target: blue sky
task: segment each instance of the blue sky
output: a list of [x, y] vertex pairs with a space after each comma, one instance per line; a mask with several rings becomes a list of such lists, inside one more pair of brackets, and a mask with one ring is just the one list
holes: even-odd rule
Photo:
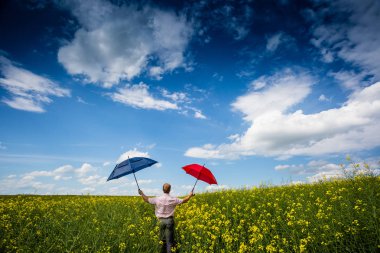
[[0, 8], [0, 180], [0, 193], [135, 195], [137, 190], [132, 176], [105, 182], [115, 164], [129, 156], [145, 156], [157, 160], [159, 164], [139, 172], [137, 177], [143, 190], [150, 195], [160, 194], [162, 183], [171, 182], [174, 195], [187, 194], [195, 180], [180, 168], [191, 163], [205, 164], [214, 174], [220, 185], [211, 187], [202, 182], [197, 185], [197, 191], [256, 186], [262, 184], [285, 184], [312, 181], [342, 175], [340, 165], [348, 154], [357, 162], [367, 161], [373, 169], [378, 169], [380, 157], [380, 33], [377, 27], [380, 21], [380, 3], [374, 0], [356, 1], [194, 1], [2, 1]]

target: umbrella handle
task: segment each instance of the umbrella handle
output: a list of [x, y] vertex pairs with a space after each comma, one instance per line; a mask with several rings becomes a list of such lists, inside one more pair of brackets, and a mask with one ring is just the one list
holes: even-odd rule
[[138, 188], [140, 190], [136, 177], [134, 172], [133, 170], [133, 174]]

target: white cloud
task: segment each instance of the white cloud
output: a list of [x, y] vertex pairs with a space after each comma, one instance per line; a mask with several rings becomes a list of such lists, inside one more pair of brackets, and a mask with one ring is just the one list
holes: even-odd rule
[[343, 170], [340, 165], [320, 160], [314, 160], [305, 165], [303, 164], [297, 164], [287, 165], [289, 164], [275, 166], [275, 169], [278, 170], [285, 171], [291, 174], [300, 175], [310, 175], [305, 178], [310, 182], [316, 182], [321, 180], [325, 180], [333, 178], [343, 177], [344, 175]]
[[284, 36], [283, 33], [280, 32], [273, 35], [267, 39], [266, 49], [269, 51], [274, 52], [283, 41]]
[[265, 80], [263, 80], [257, 79], [259, 80], [255, 80], [250, 83], [250, 86], [255, 90], [259, 90], [263, 88], [267, 85]]
[[61, 97], [70, 96], [70, 90], [62, 88], [55, 82], [45, 77], [40, 76], [17, 66], [8, 59], [0, 55], [0, 71], [3, 77], [4, 78], [0, 78], [0, 86], [9, 92], [12, 98], [3, 98], [2, 101], [11, 107], [15, 109], [41, 113], [45, 111], [43, 106], [52, 102], [51, 98], [52, 96]]
[[326, 97], [324, 94], [321, 94], [319, 98], [317, 99], [320, 101], [326, 102], [327, 101], [331, 101], [331, 99]]
[[81, 193], [86, 193], [84, 194], [89, 193], [87, 194], [94, 192], [96, 189], [93, 187], [86, 187], [80, 190]]
[[[148, 196], [157, 196], [162, 194], [164, 192], [160, 189], [154, 188], [144, 188], [143, 190], [144, 194], [146, 194]], [[137, 193], [137, 188], [135, 192]], [[170, 192], [173, 193], [173, 192], [174, 191]]]
[[229, 186], [227, 185], [209, 185], [207, 186], [206, 186], [205, 190], [208, 191], [217, 191], [227, 189], [229, 189]]
[[267, 156], [288, 157], [300, 155], [314, 155], [331, 154], [370, 149], [380, 145], [380, 137], [377, 133], [380, 122], [380, 82], [353, 93], [341, 107], [327, 110], [312, 114], [306, 114], [300, 110], [296, 110], [296, 105], [302, 102], [311, 91], [312, 79], [305, 74], [298, 74], [287, 73], [269, 78], [271, 85], [262, 91], [250, 91], [246, 94], [237, 98], [232, 105], [234, 109], [243, 113], [244, 119], [252, 125], [232, 143], [227, 143], [216, 146], [209, 144], [199, 147], [194, 147], [187, 150], [185, 155], [190, 157], [224, 159], [236, 159], [241, 156], [262, 155]]
[[137, 181], [139, 185], [143, 185], [150, 184], [154, 181], [150, 179], [138, 179]]
[[150, 156], [148, 152], [143, 152], [139, 151], [135, 148], [132, 150], [130, 150], [123, 153], [118, 159], [116, 163], [119, 163], [129, 158], [136, 157], [145, 157], [149, 158]]
[[163, 68], [158, 66], [154, 66], [149, 69], [149, 75], [157, 79], [157, 80], [161, 80], [162, 78], [162, 74], [165, 72]]
[[344, 176], [343, 172], [339, 170], [333, 170], [329, 171], [323, 171], [316, 174], [312, 176], [308, 177], [307, 178], [309, 182], [314, 182], [323, 181], [335, 178], [340, 178]]
[[306, 182], [300, 181], [293, 181], [288, 184], [293, 185], [298, 185], [303, 184]]
[[49, 171], [44, 170], [40, 171], [34, 171], [27, 173], [24, 174], [22, 178], [22, 179], [31, 180], [35, 179], [37, 177], [51, 177], [55, 179], [53, 180], [67, 179], [69, 178], [69, 174], [75, 169], [70, 165], [66, 165], [62, 166], [57, 168], [57, 169]]
[[180, 188], [186, 190], [191, 191], [192, 190], [194, 185], [181, 185]]
[[92, 165], [91, 165], [87, 163], [83, 163], [80, 168], [75, 168], [71, 165], [64, 165], [57, 168], [53, 170], [41, 170], [33, 171], [26, 173], [21, 176], [21, 181], [28, 182], [35, 182], [34, 180], [38, 178], [44, 177], [51, 178], [56, 181], [61, 180], [69, 180], [73, 178], [74, 174], [81, 179], [78, 180], [87, 180], [82, 178], [90, 171], [95, 171], [95, 170]]
[[47, 184], [40, 182], [35, 182], [30, 186], [35, 189], [36, 193], [40, 190], [44, 190], [47, 191], [45, 190], [51, 191], [54, 187], [56, 185], [52, 184]]
[[[380, 3], [375, 0], [366, 0], [360, 1], [348, 0], [340, 0], [336, 1], [324, 1], [325, 7], [322, 11], [312, 12], [319, 17], [314, 19], [314, 28], [313, 33], [314, 37], [311, 41], [316, 47], [320, 49], [325, 62], [331, 62], [338, 58], [351, 63], [362, 70], [364, 74], [355, 78], [349, 83], [344, 83], [349, 88], [361, 81], [360, 78], [368, 74], [375, 76], [376, 80], [380, 80], [380, 65], [378, 64], [380, 57], [380, 34], [378, 31], [378, 25], [380, 21]], [[317, 6], [321, 7], [321, 1], [315, 1]], [[328, 22], [324, 23], [325, 18], [328, 17]]]
[[284, 170], [289, 168], [291, 166], [289, 165], [277, 165], [276, 167], [275, 165], [275, 170]]
[[313, 80], [309, 75], [305, 74], [296, 75], [287, 70], [285, 73], [279, 74], [272, 77], [259, 78], [260, 82], [265, 82], [265, 86], [270, 87], [260, 92], [249, 92], [245, 95], [238, 97], [232, 105], [233, 109], [242, 112], [245, 116], [245, 120], [250, 121], [254, 121], [254, 119], [272, 113], [277, 113], [275, 112], [283, 113], [292, 108], [291, 107], [300, 102], [310, 93]]
[[25, 177], [27, 176], [20, 177], [15, 176], [17, 175], [12, 175], [7, 177], [0, 180], [0, 192], [3, 194], [14, 194], [22, 192], [24, 193], [35, 194], [42, 194], [47, 191], [51, 191], [53, 189], [55, 185], [51, 183], [44, 183], [37, 181], [35, 181], [33, 177]]
[[59, 49], [58, 60], [70, 74], [83, 76], [85, 82], [94, 83], [100, 83], [105, 87], [110, 87], [125, 79], [130, 80], [147, 70], [150, 75], [160, 79], [163, 73], [174, 70], [179, 67], [186, 67], [184, 53], [192, 34], [192, 27], [186, 20], [184, 16], [178, 15], [174, 12], [147, 6], [141, 8], [131, 5], [116, 6], [106, 1], [95, 0], [93, 1], [72, 1], [66, 2], [66, 6], [70, 9], [81, 25], [80, 29], [76, 32], [73, 40]]
[[[80, 167], [76, 168], [71, 165], [65, 165], [52, 170], [38, 170], [18, 175], [13, 174], [2, 178], [0, 178], [0, 193], [3, 194], [35, 193], [42, 194], [88, 194], [86, 193], [108, 195], [106, 194], [117, 195], [136, 195], [137, 193], [135, 180], [125, 177], [107, 182], [107, 178], [104, 174], [111, 173], [104, 171], [102, 168], [101, 170], [87, 163], [83, 163]], [[139, 185], [147, 186], [155, 182], [153, 179], [138, 179]]]
[[179, 114], [189, 115], [189, 112], [192, 112], [195, 118], [202, 119], [206, 119], [206, 117], [201, 110], [191, 106], [192, 100], [188, 97], [187, 93], [181, 92], [174, 92], [172, 93], [165, 89], [159, 88], [161, 95], [164, 99], [158, 98], [151, 93], [150, 93], [148, 85], [142, 82], [138, 84], [132, 85], [126, 85], [125, 87], [117, 89], [116, 92], [107, 94], [113, 101], [118, 102], [137, 108], [158, 110], [162, 111], [167, 110], [176, 110]]
[[204, 115], [203, 115], [201, 111], [195, 111], [194, 116], [196, 118], [201, 119], [205, 119], [208, 118]]
[[127, 85], [123, 88], [119, 88], [117, 92], [108, 95], [112, 98], [113, 102], [114, 101], [129, 105], [133, 107], [145, 109], [165, 110], [170, 109], [177, 110], [178, 108], [177, 104], [164, 100], [157, 99], [152, 96], [149, 92], [149, 86], [141, 82], [136, 85]]
[[82, 177], [86, 175], [89, 172], [93, 170], [93, 168], [91, 164], [85, 163], [79, 168], [75, 169], [75, 173], [76, 173], [78, 177]]
[[163, 96], [172, 100], [176, 102], [190, 102], [190, 99], [188, 98], [186, 93], [182, 92], [175, 92], [171, 93], [165, 89], [162, 89], [162, 94]]
[[367, 76], [364, 72], [356, 73], [353, 71], [341, 71], [337, 72], [331, 72], [330, 75], [334, 77], [337, 81], [338, 80], [340, 85], [344, 88], [350, 90], [356, 90], [368, 83], [367, 81], [363, 81], [363, 79]]
[[305, 165], [303, 164], [284, 164], [275, 166], [275, 170], [281, 171], [285, 171], [291, 174], [300, 175], [320, 174], [320, 175], [336, 173], [339, 172], [341, 175], [342, 171], [342, 170], [340, 166], [336, 164], [327, 162], [325, 161], [318, 160], [314, 160]]
[[237, 140], [240, 136], [239, 134], [235, 134], [231, 135], [227, 137], [228, 139], [233, 141]]
[[107, 177], [103, 177], [97, 174], [94, 174], [87, 177], [83, 177], [79, 179], [79, 182], [85, 185], [89, 185], [94, 186], [94, 187], [98, 185], [98, 186], [106, 183], [107, 181]]

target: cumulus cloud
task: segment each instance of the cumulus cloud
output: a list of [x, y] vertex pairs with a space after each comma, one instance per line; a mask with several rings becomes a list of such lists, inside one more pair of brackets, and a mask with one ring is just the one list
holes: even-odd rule
[[370, 149], [380, 145], [380, 137], [377, 133], [380, 122], [380, 82], [353, 93], [341, 107], [306, 115], [302, 110], [297, 110], [296, 106], [302, 102], [310, 93], [313, 80], [305, 73], [298, 74], [286, 73], [268, 78], [268, 84], [265, 90], [255, 91], [250, 91], [236, 99], [232, 106], [237, 111], [243, 113], [244, 118], [250, 125], [246, 132], [235, 138], [232, 142], [218, 145], [207, 144], [200, 147], [194, 147], [187, 150], [185, 155], [190, 157], [224, 159], [236, 159], [242, 156], [260, 155], [267, 156], [288, 157], [300, 155], [312, 156], [317, 155], [338, 153]]
[[117, 89], [117, 92], [109, 94], [112, 100], [118, 102], [137, 108], [148, 109], [161, 110], [165, 110], [170, 109], [177, 110], [178, 108], [177, 104], [173, 103], [169, 101], [155, 98], [149, 93], [149, 86], [141, 82], [139, 84], [133, 85], [126, 85], [125, 87]]
[[[80, 168], [75, 168], [71, 165], [64, 165], [57, 168], [53, 170], [38, 170], [29, 172], [22, 175], [21, 176], [21, 181], [26, 182], [35, 183], [36, 178], [37, 179], [41, 179], [42, 177], [49, 178], [50, 178], [56, 181], [65, 180], [69, 180], [73, 178], [73, 176], [75, 176], [81, 180], [90, 172], [95, 170], [92, 165], [87, 163], [83, 163]], [[11, 178], [15, 178], [17, 176], [15, 176]]]
[[175, 110], [179, 113], [186, 115], [190, 115], [191, 111], [194, 118], [201, 119], [206, 119], [207, 117], [203, 114], [201, 110], [191, 106], [192, 101], [193, 100], [189, 98], [188, 93], [182, 92], [170, 92], [163, 88], [158, 88], [159, 93], [154, 94], [149, 90], [149, 86], [141, 81], [139, 84], [128, 84], [123, 87], [119, 88], [115, 92], [106, 94], [114, 101], [122, 103], [129, 106], [136, 108], [143, 109], [149, 109], [162, 111], [167, 110]]
[[2, 101], [9, 106], [15, 109], [33, 112], [45, 112], [44, 105], [52, 102], [51, 96], [60, 97], [70, 96], [70, 90], [62, 88], [55, 82], [45, 77], [33, 73], [16, 65], [8, 59], [0, 55], [0, 71], [3, 78], [0, 78], [0, 86], [9, 92], [11, 96], [10, 98], [3, 98]]
[[180, 67], [186, 67], [184, 53], [192, 34], [192, 27], [186, 20], [184, 16], [178, 15], [174, 12], [149, 6], [140, 7], [131, 5], [116, 6], [107, 1], [96, 0], [94, 1], [65, 1], [63, 5], [71, 10], [81, 26], [76, 32], [73, 40], [59, 49], [58, 60], [70, 74], [82, 76], [85, 82], [92, 83], [99, 83], [105, 87], [110, 87], [116, 84], [121, 80], [130, 80], [145, 71], [155, 78], [160, 79], [162, 74]]
[[61, 179], [66, 180], [71, 178], [71, 176], [69, 174], [75, 169], [70, 165], [66, 165], [62, 166], [50, 171], [44, 170], [38, 171], [34, 171], [27, 173], [23, 175], [22, 179], [31, 180], [32, 180], [38, 177], [51, 177], [55, 180], [59, 180]]
[[[380, 78], [380, 65], [378, 64], [380, 57], [380, 34], [378, 31], [378, 25], [380, 21], [380, 5], [379, 1], [373, 0], [356, 1], [352, 0], [340, 0], [336, 1], [323, 1], [325, 8], [317, 12], [308, 9], [315, 17], [313, 20], [314, 23], [312, 43], [321, 51], [324, 61], [331, 62], [338, 58], [350, 63], [359, 68], [362, 73], [352, 78], [352, 75], [342, 77], [345, 79], [350, 78], [351, 82], [344, 82], [344, 85], [352, 88], [352, 86], [359, 85], [361, 80], [368, 75], [373, 75], [378, 81]], [[322, 6], [320, 1], [315, 1], [317, 6]], [[337, 75], [338, 79], [343, 75]]]
[[122, 154], [121, 154], [116, 163], [119, 163], [129, 158], [136, 157], [145, 157], [149, 158], [150, 156], [148, 152], [146, 152], [138, 151], [135, 147], [134, 149], [127, 151]]
[[78, 177], [82, 177], [86, 175], [88, 173], [93, 170], [93, 169], [92, 165], [88, 163], [84, 163], [80, 168], [75, 169], [75, 173], [76, 173]]

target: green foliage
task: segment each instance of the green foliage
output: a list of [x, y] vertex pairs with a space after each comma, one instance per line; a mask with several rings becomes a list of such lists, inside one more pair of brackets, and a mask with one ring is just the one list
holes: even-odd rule
[[[178, 207], [176, 211], [177, 237], [177, 248], [182, 252], [377, 252], [380, 248], [380, 177], [357, 176], [353, 178], [308, 184], [221, 191], [212, 193], [198, 194], [187, 203]], [[154, 207], [143, 202], [140, 197], [80, 196], [2, 196], [0, 204], [0, 252], [159, 252], [159, 247], [157, 222], [154, 216]]]

